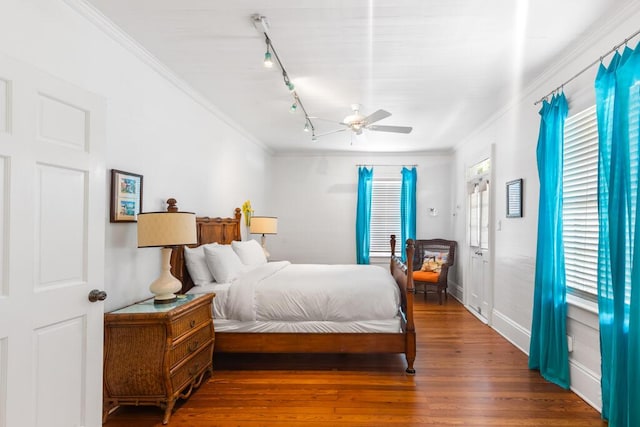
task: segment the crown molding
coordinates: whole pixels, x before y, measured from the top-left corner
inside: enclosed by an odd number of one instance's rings
[[[105,34],[156,72],[172,85],[243,136],[269,154],[273,154],[273,150],[225,114],[216,106],[177,75],[134,39],[96,8],[85,0],[62,0],[69,6],[94,25]]]

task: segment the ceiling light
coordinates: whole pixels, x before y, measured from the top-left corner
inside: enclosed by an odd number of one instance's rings
[[[266,68],[272,68],[273,66],[272,56],[268,49],[266,53],[265,54],[264,61],[263,63]]]
[[[292,113],[295,113],[297,110],[297,104],[295,101],[291,106],[289,111]]]
[[[295,90],[295,86],[289,81],[288,82],[287,80],[286,85],[290,91],[291,92],[293,92]]]
[[[305,122],[305,125],[303,130],[305,131],[303,132],[309,132],[310,130],[309,122],[307,122],[309,121]]]

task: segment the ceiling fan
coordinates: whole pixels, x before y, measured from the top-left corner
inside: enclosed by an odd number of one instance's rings
[[[387,111],[380,109],[369,115],[365,116],[360,113],[360,104],[351,104],[352,113],[344,118],[339,124],[346,126],[345,128],[314,136],[319,137],[343,131],[350,130],[356,135],[361,135],[364,129],[372,131],[376,131],[400,133],[408,134],[412,131],[412,127],[400,126],[392,126],[378,125],[372,124],[392,115]],[[316,119],[325,120],[317,117],[315,117]]]

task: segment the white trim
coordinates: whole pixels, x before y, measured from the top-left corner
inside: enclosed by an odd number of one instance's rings
[[[472,306],[466,305],[465,304],[465,308],[480,321],[485,324],[488,325],[489,325],[489,323],[488,319],[483,316],[475,310]]]
[[[602,412],[601,388],[600,383],[601,377],[597,373],[592,371],[582,364],[570,358],[569,360],[571,384],[570,389],[587,403],[599,412]]]
[[[600,376],[599,374],[591,370],[584,365],[569,357],[569,361],[571,384],[570,389],[587,403],[595,409],[601,412],[601,399]],[[493,310],[493,317],[494,324],[492,327],[501,335],[528,356],[529,354],[530,332],[497,310]]]
[[[225,123],[259,147],[273,156],[274,151],[225,114],[221,110],[172,71],[141,45],[102,13],[94,6],[85,0],[62,0],[68,5],[113,40],[119,44],[151,68],[171,84]]]
[[[528,355],[529,354],[530,336],[530,332],[499,311],[494,308],[492,315],[493,322],[492,326],[497,332],[523,352]]]

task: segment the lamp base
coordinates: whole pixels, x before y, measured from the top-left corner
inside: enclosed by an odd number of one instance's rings
[[[177,298],[174,292],[178,292],[182,287],[181,282],[172,275],[170,271],[170,259],[172,248],[164,247],[166,248],[162,248],[162,271],[159,277],[150,285],[149,289],[155,296],[154,303],[159,304],[174,302]]]
[[[164,304],[171,303],[177,301],[177,297],[175,294],[171,294],[171,295],[169,298],[165,299],[161,299],[160,297],[156,296],[154,299],[154,304]]]
[[[261,239],[261,245],[266,258],[269,259],[270,255],[266,248],[266,239],[265,234],[262,234]]]

